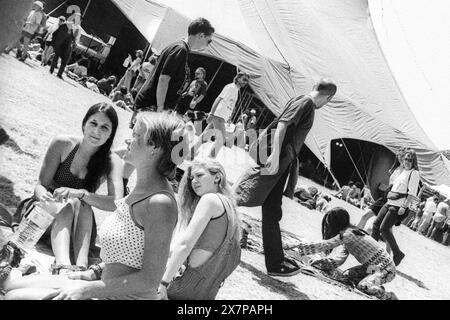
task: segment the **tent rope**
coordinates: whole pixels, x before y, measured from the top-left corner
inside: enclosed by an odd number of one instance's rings
[[[364,182],[364,180],[361,175],[351,155],[343,139],[344,138],[340,138],[340,139],[342,142],[352,163],[356,170],[360,179]]]
[[[324,165],[324,166],[328,171],[332,177],[334,181],[337,185],[340,190],[341,187],[339,183],[339,182],[334,175],[331,169],[327,164],[324,156],[321,152],[321,150],[317,141],[315,137],[315,135],[311,134],[312,137],[319,151],[319,153],[322,159],[321,160]]]

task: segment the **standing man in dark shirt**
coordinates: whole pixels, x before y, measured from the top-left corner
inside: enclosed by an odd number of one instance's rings
[[[75,40],[75,35],[73,31],[73,27],[72,23],[68,22],[63,22],[53,34],[52,41],[52,46],[55,52],[50,69],[50,73],[53,74],[54,70],[57,66],[59,58],[61,59],[61,63],[58,70],[57,77],[62,79],[62,75],[69,60],[71,55],[72,50]]]
[[[290,276],[296,274],[300,271],[298,266],[292,261],[285,258],[283,250],[279,222],[282,217],[282,196],[291,163],[296,160],[306,137],[313,125],[315,110],[319,109],[329,102],[336,92],[337,87],[331,80],[321,79],[313,88],[312,92],[305,96],[294,97],[287,103],[286,108],[281,115],[269,128],[276,127],[271,152],[263,168],[259,166],[249,168],[238,180],[233,187],[239,206],[262,206],[262,233],[266,267],[269,275],[276,276]],[[258,149],[261,151],[261,144]]]
[[[164,110],[173,110],[177,103],[180,94],[185,87],[185,83],[189,83],[190,74],[188,64],[188,57],[190,50],[198,51],[202,51],[211,43],[213,34],[215,30],[207,19],[201,18],[197,18],[188,26],[188,38],[180,40],[170,45],[163,50],[156,64],[152,74],[143,86],[136,97],[134,113],[130,125],[133,126],[134,120],[137,112],[143,109],[156,111],[160,112]]]

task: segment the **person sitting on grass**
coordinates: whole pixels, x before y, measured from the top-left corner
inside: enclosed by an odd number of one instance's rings
[[[241,255],[240,242],[240,221],[238,217],[235,204],[230,191],[223,166],[218,162],[210,159],[203,161],[196,160],[187,169],[180,183],[179,194],[181,217],[179,232],[173,247],[160,287],[160,295],[162,299],[205,300],[213,300],[225,280],[239,264]],[[181,276],[176,276],[181,267]]]
[[[101,79],[97,82],[97,86],[99,89],[100,93],[104,95],[109,96],[115,86],[117,79],[114,75],[112,75],[107,78],[103,78]]]
[[[347,196],[347,197],[345,200],[349,203],[353,204],[354,206],[358,207],[360,206],[361,196],[361,188],[362,186],[360,182],[357,182],[351,185],[350,184],[351,189]]]
[[[316,207],[315,209],[323,213],[324,213],[329,210],[328,209],[331,201],[331,197],[327,195],[320,195],[317,201],[316,202]]]
[[[95,219],[92,207],[107,211],[113,211],[115,207],[112,201],[123,196],[122,173],[122,162],[118,156],[110,151],[118,125],[118,118],[116,112],[112,106],[106,103],[98,103],[89,108],[82,121],[83,137],[67,136],[58,136],[52,140],[45,156],[34,192],[34,196],[24,202],[23,210],[27,212],[33,208],[37,201],[64,201],[65,205],[61,208],[52,224],[44,235],[42,240],[50,239],[55,261],[52,267],[52,273],[57,274],[86,269],[88,265],[88,256],[90,249],[95,249],[96,229]],[[108,195],[99,195],[95,192],[105,180],[107,183]],[[13,221],[13,230],[21,221]]]
[[[298,255],[310,255],[322,252],[326,253],[335,248],[340,247],[338,251],[323,258],[313,259],[311,265],[320,269],[328,272],[341,266],[346,260],[350,254],[361,264],[344,271],[344,276],[354,283],[358,289],[367,294],[378,298],[384,300],[396,299],[394,292],[387,292],[382,285],[393,280],[396,274],[396,269],[393,261],[391,257],[383,247],[365,231],[350,224],[350,218],[348,212],[339,206],[328,211],[324,216],[322,220],[322,233],[323,241],[302,243],[294,247]]]
[[[306,188],[301,186],[301,187],[296,188],[295,192],[294,193],[294,200],[307,208],[312,210],[316,208],[316,201],[318,194],[318,189],[312,186]]]
[[[79,79],[87,76],[88,70],[89,60],[85,58],[81,58],[81,59],[70,65],[66,66],[66,72],[69,77],[75,80],[79,80]]]
[[[7,292],[5,299],[33,299],[76,300],[96,298],[103,299],[134,300],[158,299],[157,290],[164,272],[169,254],[172,235],[178,220],[177,202],[168,179],[174,176],[177,165],[183,161],[183,157],[171,157],[177,146],[183,147],[184,140],[174,139],[175,135],[184,137],[184,123],[175,116],[168,114],[143,112],[138,115],[131,139],[126,140],[128,147],[123,160],[132,163],[137,171],[135,187],[128,196],[111,202],[116,208],[114,213],[106,217],[100,228],[101,251],[100,256],[103,262],[91,266],[88,270],[67,275],[38,275],[28,276],[17,279],[8,279],[3,286]]]
[[[133,97],[132,97],[131,93],[128,93],[127,87],[123,86],[119,90],[112,92],[111,95],[112,102],[115,102],[116,105],[128,111],[132,111],[131,106],[133,105],[134,101]]]

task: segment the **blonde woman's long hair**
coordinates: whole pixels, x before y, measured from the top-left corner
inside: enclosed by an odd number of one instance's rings
[[[179,195],[180,217],[180,227],[183,228],[187,226],[191,219],[198,203],[201,197],[196,194],[192,188],[191,179],[192,170],[195,168],[202,168],[206,170],[214,176],[218,176],[220,177],[218,185],[218,193],[222,195],[229,200],[229,202],[233,209],[228,216],[232,226],[236,225],[240,225],[240,220],[237,213],[236,206],[236,202],[232,194],[226,178],[226,174],[224,168],[218,161],[211,159],[207,159],[205,160],[194,160],[185,172],[180,183],[178,197]]]

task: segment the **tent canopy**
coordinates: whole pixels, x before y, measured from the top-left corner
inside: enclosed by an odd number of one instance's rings
[[[424,182],[434,185],[450,184],[450,173],[440,149],[424,130],[419,115],[411,111],[385,57],[375,31],[367,0],[286,0],[268,1],[246,0],[160,0],[156,1],[142,0],[112,0],[156,49],[160,50],[170,43],[187,35],[187,28],[190,21],[201,16],[211,21],[217,33],[206,53],[226,61],[251,74],[250,84],[263,103],[276,115],[280,114],[286,103],[292,96],[309,93],[315,81],[322,77],[332,78],[338,86],[338,91],[334,99],[325,107],[318,111],[314,125],[306,141],[307,145],[316,156],[330,167],[330,141],[337,138],[348,138],[364,140],[380,144],[395,152],[400,146],[407,146],[414,149],[418,156],[420,172]]]

